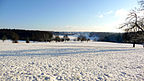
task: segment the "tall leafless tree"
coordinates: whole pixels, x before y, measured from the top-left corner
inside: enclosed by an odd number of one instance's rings
[[[139,8],[135,8],[135,9],[130,11],[126,19],[125,23],[123,23],[120,27],[120,28],[125,30],[127,32],[131,32],[136,33],[132,36],[133,42],[133,47],[135,47],[135,43],[137,39],[138,39],[143,35],[137,35],[140,34],[136,32],[140,32],[144,33],[144,0],[142,0],[138,2],[140,6]]]

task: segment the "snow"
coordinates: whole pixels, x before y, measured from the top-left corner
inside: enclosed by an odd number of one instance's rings
[[[136,45],[136,48],[132,48],[132,44],[125,44],[121,43],[121,44],[117,43],[99,42],[63,42],[57,43],[53,42],[49,43],[42,42],[42,43],[37,42],[35,43],[32,42],[27,44],[27,43],[20,41],[21,42],[15,44],[10,41],[5,41],[4,43],[0,41],[0,81],[9,81],[14,80],[12,81],[20,80],[27,81],[31,80],[36,80],[40,81],[44,80],[59,81],[78,81],[76,80],[83,81],[105,81],[103,80],[112,81],[116,80],[125,81],[143,81],[144,79],[144,51],[142,45]]]
[[[95,35],[91,37],[90,36],[90,32],[74,32],[73,35],[68,35],[68,37],[69,37],[71,41],[76,40],[81,34],[81,36],[85,36],[86,38],[91,40],[94,41],[99,40],[100,37],[99,37]],[[65,35],[61,34],[59,36],[60,38],[64,38],[62,37]],[[69,32],[68,32],[66,33],[71,33]]]
[[[68,38],[70,38],[70,41],[76,40],[77,39],[79,35],[68,35]],[[59,35],[60,38],[62,38],[66,35]]]

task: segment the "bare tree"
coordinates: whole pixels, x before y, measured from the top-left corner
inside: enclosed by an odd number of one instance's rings
[[[132,10],[128,15],[127,19],[126,17],[126,22],[121,25],[120,28],[125,28],[123,29],[127,32],[135,32],[140,31],[144,32],[144,17],[138,15],[142,12],[140,11]]]
[[[122,29],[123,29],[128,33],[129,32],[133,32],[134,33],[131,38],[132,38],[133,46],[134,48],[135,46],[136,40],[140,38],[142,38],[138,36],[143,36],[138,34],[140,33],[136,33],[138,32],[142,32],[142,35],[144,32],[144,13],[143,15],[144,11],[144,0],[142,0],[138,2],[140,4],[140,8],[136,8],[138,9],[134,8],[136,9],[130,11],[126,19],[125,23],[124,23],[119,27]]]

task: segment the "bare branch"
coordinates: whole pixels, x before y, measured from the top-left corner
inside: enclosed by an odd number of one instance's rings
[[[125,23],[121,26],[119,27],[120,29],[125,28],[125,31],[134,31],[135,32],[140,31],[138,30],[139,28],[141,32],[142,30],[144,33],[144,28],[143,30],[144,26],[143,22],[144,18],[142,18],[139,16],[138,15],[136,11],[137,10],[131,10],[131,12],[129,12],[128,17],[126,19],[126,23]],[[127,27],[127,28],[126,29],[126,27]]]

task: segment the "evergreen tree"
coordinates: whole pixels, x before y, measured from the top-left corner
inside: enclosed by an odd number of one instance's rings
[[[12,42],[14,43],[18,43],[19,36],[17,36],[19,35],[14,32],[12,32]]]
[[[5,34],[2,38],[3,42],[7,39],[6,35]]]

